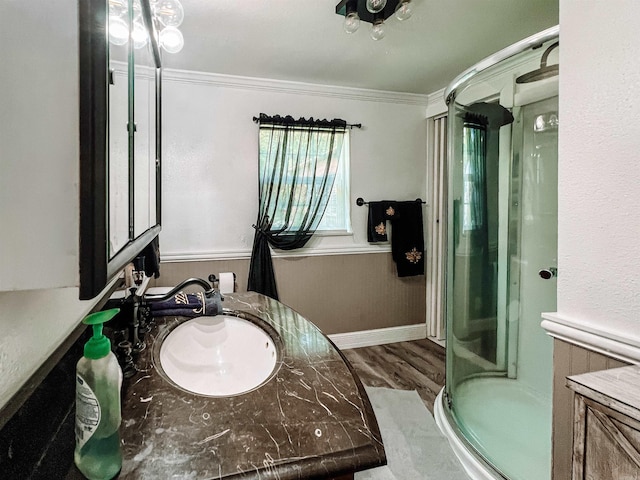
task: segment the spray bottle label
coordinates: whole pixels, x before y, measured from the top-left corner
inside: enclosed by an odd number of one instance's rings
[[[80,375],[76,375],[76,419],[75,423],[76,447],[79,451],[97,430],[101,417],[101,409],[95,394],[84,379]]]

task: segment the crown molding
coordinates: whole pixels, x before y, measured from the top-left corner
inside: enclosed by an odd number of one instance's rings
[[[426,116],[428,118],[441,116],[446,114],[448,110],[445,100],[444,92],[444,88],[431,93],[427,95],[427,99]]]
[[[202,84],[220,87],[303,95],[325,97],[364,101],[384,102],[389,103],[421,106],[425,107],[429,104],[427,95],[356,88],[287,81],[252,77],[236,76],[204,72],[164,68],[163,73],[163,82],[172,82],[192,84]]]

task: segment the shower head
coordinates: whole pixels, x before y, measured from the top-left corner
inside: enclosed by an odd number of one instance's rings
[[[498,103],[477,102],[465,107],[464,108],[463,117],[465,121],[482,124],[491,128],[498,128],[511,123],[514,121],[514,117],[510,111]]]
[[[555,48],[559,46],[559,42],[555,42],[544,51],[541,59],[540,68],[524,74],[516,78],[516,83],[519,84],[535,82],[558,75],[559,71],[559,66],[558,64],[547,66],[547,59],[551,51]]]
[[[529,83],[534,82],[548,78],[558,75],[559,71],[559,66],[558,64],[540,68],[522,75],[517,78],[516,81],[517,84]]]

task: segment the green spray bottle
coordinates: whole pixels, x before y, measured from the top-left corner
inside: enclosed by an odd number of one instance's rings
[[[110,341],[102,332],[103,324],[111,319],[119,312],[118,308],[90,314],[82,322],[93,327],[93,337],[84,345],[84,356],[78,361],[76,371],[76,410],[75,429],[76,443],[74,457],[75,465],[89,480],[106,480],[115,477],[121,469],[122,459],[119,431],[121,420],[120,396],[123,374],[115,356],[111,351]]]

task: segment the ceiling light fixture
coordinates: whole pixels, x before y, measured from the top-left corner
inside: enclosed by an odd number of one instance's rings
[[[349,33],[353,33],[357,31],[361,21],[363,21],[371,24],[371,36],[373,40],[380,40],[385,36],[384,21],[394,14],[398,20],[403,21],[411,17],[412,11],[412,5],[411,0],[341,0],[336,7],[336,13],[345,17],[343,25],[345,32]]]
[[[148,42],[147,32],[143,25],[143,20],[141,14],[140,0],[133,0],[133,26],[129,35],[129,17],[127,0],[109,0],[109,39],[112,44],[122,45],[127,43],[130,35],[133,40],[134,48],[138,49],[144,47]],[[178,29],[184,18],[184,9],[179,0],[150,0],[151,10],[154,22],[158,28],[160,46],[169,53],[177,53],[184,47],[184,39],[182,34]]]

